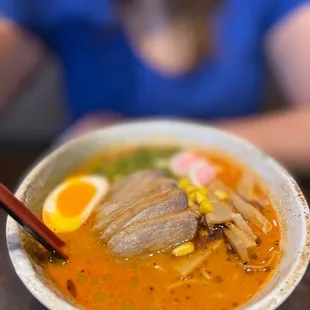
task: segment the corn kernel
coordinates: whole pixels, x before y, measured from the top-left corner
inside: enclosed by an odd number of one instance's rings
[[[196,190],[195,189],[192,185],[190,185],[185,188],[185,189],[187,193],[192,193]]]
[[[182,256],[188,255],[193,253],[195,249],[194,244],[191,242],[187,242],[180,246],[174,249],[173,248],[172,254],[177,257]]]
[[[214,208],[212,204],[209,200],[205,199],[206,200],[201,201],[200,206],[200,210],[198,211],[202,214],[204,214],[214,211]]]
[[[189,198],[188,201],[188,207],[191,208],[195,206],[194,202],[192,202]]]
[[[204,196],[207,196],[208,191],[207,190],[205,187],[199,187],[198,189],[197,187],[197,192],[198,192]]]
[[[197,203],[199,204],[204,200],[206,199],[206,196],[201,194],[202,193],[196,192],[195,198]]]
[[[187,187],[191,185],[189,179],[185,178],[181,178],[183,179],[180,179],[178,183],[178,187],[183,188],[181,189],[186,189]]]
[[[221,190],[216,190],[214,193],[215,197],[220,200],[223,201],[228,199],[228,194],[225,192]]]
[[[193,203],[197,202],[196,201],[196,197],[195,193],[189,193],[188,196],[189,201],[191,201]]]

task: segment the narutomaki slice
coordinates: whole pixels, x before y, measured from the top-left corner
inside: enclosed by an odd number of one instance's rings
[[[170,160],[169,168],[175,175],[182,176],[187,176],[191,165],[199,160],[199,158],[197,154],[189,152],[182,152],[175,154]]]
[[[204,160],[199,160],[191,165],[189,169],[188,176],[191,182],[194,186],[205,186],[209,184],[216,175],[216,171],[215,167],[211,164]]]

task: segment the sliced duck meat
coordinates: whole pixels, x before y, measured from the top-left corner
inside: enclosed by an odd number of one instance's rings
[[[164,171],[157,169],[152,170],[144,170],[136,172],[122,179],[114,184],[111,189],[109,196],[107,200],[100,208],[101,216],[106,216],[110,214],[119,208],[123,206],[126,202],[131,200],[135,196],[140,193],[147,184],[159,178],[164,177]]]
[[[187,208],[188,200],[186,192],[184,190],[177,188],[173,188],[171,189],[165,189],[161,191],[156,191],[153,193],[148,193],[143,197],[134,201],[132,204],[126,206],[126,211],[121,213],[120,215],[116,215],[115,219],[108,225],[106,229],[102,233],[100,237],[107,241],[118,231],[122,228],[131,224],[135,222],[159,216],[170,213],[176,211],[183,210]]]
[[[144,185],[158,178],[164,177],[165,175],[164,171],[159,169],[153,169],[149,170],[144,170],[138,171],[127,176],[123,178],[114,184],[111,189],[111,196],[112,196],[116,198],[121,197],[124,192],[126,192],[130,193],[132,190],[136,190],[136,186],[139,184]]]
[[[123,256],[131,256],[143,253],[149,252],[166,251],[173,248],[177,245],[193,239],[196,233],[198,224],[197,220],[192,212],[188,209],[176,212],[156,218],[148,219],[134,223],[122,229],[111,238],[107,245],[113,254]]]
[[[140,187],[139,184],[136,184],[136,190],[132,190],[132,192],[127,195],[125,194],[117,199],[113,199],[112,204],[108,198],[107,202],[102,206],[102,211],[99,212],[96,217],[96,223],[95,228],[102,231],[113,221],[126,212],[140,204],[144,204],[146,198],[150,198],[173,189],[177,189],[175,180],[168,178],[160,177],[147,184],[145,184]],[[112,206],[115,210],[107,214],[106,212],[106,208],[111,209]],[[105,206],[107,203],[107,207]]]

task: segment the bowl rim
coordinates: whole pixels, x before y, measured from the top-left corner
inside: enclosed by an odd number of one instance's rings
[[[231,139],[236,143],[250,148],[254,152],[258,152],[264,155],[264,156],[282,178],[287,180],[289,188],[297,199],[296,207],[300,207],[303,215],[301,218],[303,224],[302,229],[305,235],[305,241],[302,248],[298,254],[297,258],[293,267],[286,279],[280,280],[279,285],[266,295],[257,304],[244,309],[257,309],[271,310],[275,309],[283,303],[291,294],[302,279],[308,266],[310,258],[310,214],[308,205],[302,192],[293,177],[289,174],[287,170],[274,159],[246,140],[227,132],[207,125],[194,123],[186,120],[160,119],[154,119],[136,120],[110,126],[106,128],[98,129],[92,132],[74,139],[49,152],[49,150],[37,161],[34,164],[20,183],[15,194],[20,199],[36,173],[48,165],[51,160],[59,154],[69,149],[76,144],[87,140],[94,135],[98,134],[102,134],[116,127],[120,130],[126,131],[133,127],[146,126],[171,126],[176,125],[183,126],[183,130],[190,130],[199,132],[208,131],[217,134],[225,135]],[[12,218],[8,216],[6,226],[6,236],[9,255],[15,271],[22,282],[31,294],[42,304],[49,309],[73,310],[77,308],[59,297],[39,279],[33,268],[31,261],[21,245],[18,233],[20,227]],[[17,244],[18,248],[11,249],[11,244]],[[39,293],[44,285],[44,295]]]

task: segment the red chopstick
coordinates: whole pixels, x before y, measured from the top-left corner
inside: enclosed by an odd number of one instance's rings
[[[67,259],[68,257],[63,251],[63,247],[65,246],[65,242],[56,235],[38,218],[19,200],[2,184],[0,182],[0,206],[13,218],[29,233],[43,246],[52,253],[56,254],[59,258],[63,259]]]

